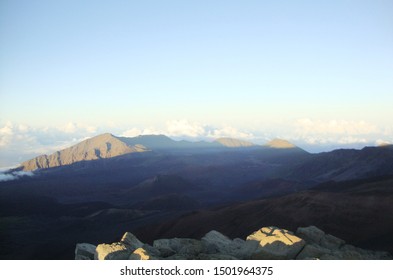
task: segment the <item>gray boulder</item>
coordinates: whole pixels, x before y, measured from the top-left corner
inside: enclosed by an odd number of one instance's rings
[[[164,239],[154,240],[153,247],[159,251],[161,256],[165,258],[169,257],[176,254],[186,256],[195,256],[199,254],[202,250],[202,245],[201,241],[193,239],[185,238],[175,238],[171,239]]]
[[[321,239],[320,244],[321,246],[332,250],[336,250],[343,246],[345,243],[345,241],[332,235],[328,234],[327,234]]]
[[[296,232],[296,235],[300,237],[310,244],[315,244],[327,249],[332,250],[336,250],[343,246],[345,243],[345,241],[341,239],[329,234],[325,234],[325,232],[318,228],[314,226],[310,226],[308,227],[299,227]]]
[[[338,255],[343,259],[348,260],[375,260],[392,259],[392,257],[389,253],[381,251],[374,251],[362,249],[351,245],[347,245],[342,246],[341,250],[336,253]]]
[[[319,244],[322,242],[321,241],[325,235],[325,232],[315,226],[310,226],[306,227],[299,227],[296,231],[296,235],[303,239],[304,240],[308,243],[313,244]]]
[[[134,251],[135,249],[140,248],[144,245],[136,236],[129,232],[126,232],[123,236],[121,240],[122,244],[123,243],[130,248],[130,250]]]
[[[233,240],[217,231],[213,230],[205,235],[201,240],[203,245],[203,249],[204,253],[210,254],[229,255],[233,256],[237,259],[243,258],[242,250],[241,250],[245,243],[245,240],[237,238]]]
[[[147,254],[154,256],[158,258],[161,257],[160,252],[159,250],[148,244],[145,244],[141,247],[149,253]]]
[[[217,231],[213,230],[209,232],[201,239],[201,240],[204,246],[207,253],[226,253],[231,250],[230,248],[232,241],[230,238],[224,235]]]
[[[328,249],[327,249],[315,244],[307,244],[303,249],[297,256],[296,259],[301,260],[319,259],[324,255],[330,254],[332,252]]]
[[[95,250],[96,252],[96,246],[88,243],[79,243],[76,245],[75,254],[75,260],[94,260]]]

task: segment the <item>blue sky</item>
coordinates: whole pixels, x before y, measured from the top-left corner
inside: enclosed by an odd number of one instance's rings
[[[39,1],[13,1],[1,0],[0,6],[0,157],[8,158],[17,151],[26,151],[19,159],[56,148],[104,131],[127,135],[142,133],[165,133],[175,137],[202,138],[227,135],[259,141],[275,137],[284,137],[296,142],[314,145],[328,145],[361,144],[393,141],[393,30],[393,1]]]

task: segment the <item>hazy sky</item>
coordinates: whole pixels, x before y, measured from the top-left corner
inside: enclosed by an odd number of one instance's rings
[[[45,152],[45,147],[57,147],[105,131],[131,136],[141,133],[164,133],[174,136],[197,137],[233,136],[258,140],[277,136],[311,144],[353,144],[393,141],[393,1],[210,1],[36,1],[0,0],[0,158],[0,163],[14,151]]]

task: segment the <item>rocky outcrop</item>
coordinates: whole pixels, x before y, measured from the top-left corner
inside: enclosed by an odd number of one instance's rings
[[[111,244],[99,244],[96,248],[94,256],[94,259],[99,260],[125,260],[129,259],[132,253],[136,250],[142,247],[144,244],[131,233],[127,232],[123,236],[120,242],[116,242]]]
[[[393,257],[387,252],[365,250],[345,243],[345,241],[329,234],[326,234],[321,230],[313,225],[308,227],[301,227],[296,230],[296,235],[302,238],[307,244],[301,252],[297,255],[296,259],[327,259],[338,260],[342,259],[353,260],[367,260],[390,259]]]
[[[281,260],[295,259],[299,260],[322,259],[336,259],[341,260],[354,259],[358,260],[367,259],[392,259],[391,255],[385,252],[365,250],[346,244],[343,240],[326,233],[314,226],[301,227],[294,233],[290,231],[271,226],[262,228],[252,233],[244,240],[238,238],[232,239],[214,230],[209,232],[200,240],[185,238],[159,239],[154,241],[153,245],[145,244],[132,234],[128,232],[122,237],[121,241],[110,244],[99,244],[96,248],[93,244],[82,243],[76,245],[75,260],[183,260],[192,259],[201,260],[236,260],[261,259],[268,260],[272,259]]]

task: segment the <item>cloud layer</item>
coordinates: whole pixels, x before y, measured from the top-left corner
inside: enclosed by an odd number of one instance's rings
[[[68,123],[62,126],[56,127],[33,127],[23,124],[16,124],[9,122],[7,122],[0,127],[0,166],[13,166],[36,155],[46,154],[63,149],[88,137],[94,136],[97,132],[96,128],[90,126],[73,123]]]
[[[172,137],[180,137],[202,139],[213,139],[223,137],[229,137],[243,139],[251,139],[254,137],[253,133],[242,131],[230,126],[224,126],[220,128],[209,125],[201,124],[197,122],[192,122],[185,119],[180,120],[173,120],[165,122],[165,127],[161,129],[151,128],[140,129],[138,128],[131,128],[121,133],[121,136],[130,137],[134,137],[140,135],[159,134],[163,134]]]
[[[306,118],[296,120],[293,127],[294,129],[293,137],[309,144],[316,145],[340,144],[344,145],[353,144],[368,144],[372,143],[377,144],[377,140],[387,142],[391,142],[392,139],[388,140],[382,140],[378,138],[384,135],[386,139],[393,136],[383,132],[389,129],[387,128],[381,128],[371,123],[364,121],[333,120],[324,121],[322,120],[315,120]]]
[[[229,137],[242,139],[262,144],[273,138],[283,138],[293,142],[301,147],[309,148],[314,151],[323,151],[325,146],[330,148],[347,147],[361,147],[367,145],[379,145],[393,142],[393,127],[379,127],[375,124],[364,121],[344,120],[322,120],[307,118],[302,118],[289,123],[278,124],[274,127],[259,126],[253,129],[246,129],[228,125],[211,125],[185,119],[170,120],[162,123],[162,127],[156,126],[140,127],[134,126],[126,127],[113,125],[109,128],[92,126],[86,124],[71,122],[55,127],[32,127],[27,125],[8,122],[0,124],[0,166],[13,166],[38,155],[52,153],[70,146],[90,137],[106,132],[110,132],[116,135],[130,137],[153,134],[163,134],[176,139],[201,140],[210,140],[222,137]]]

